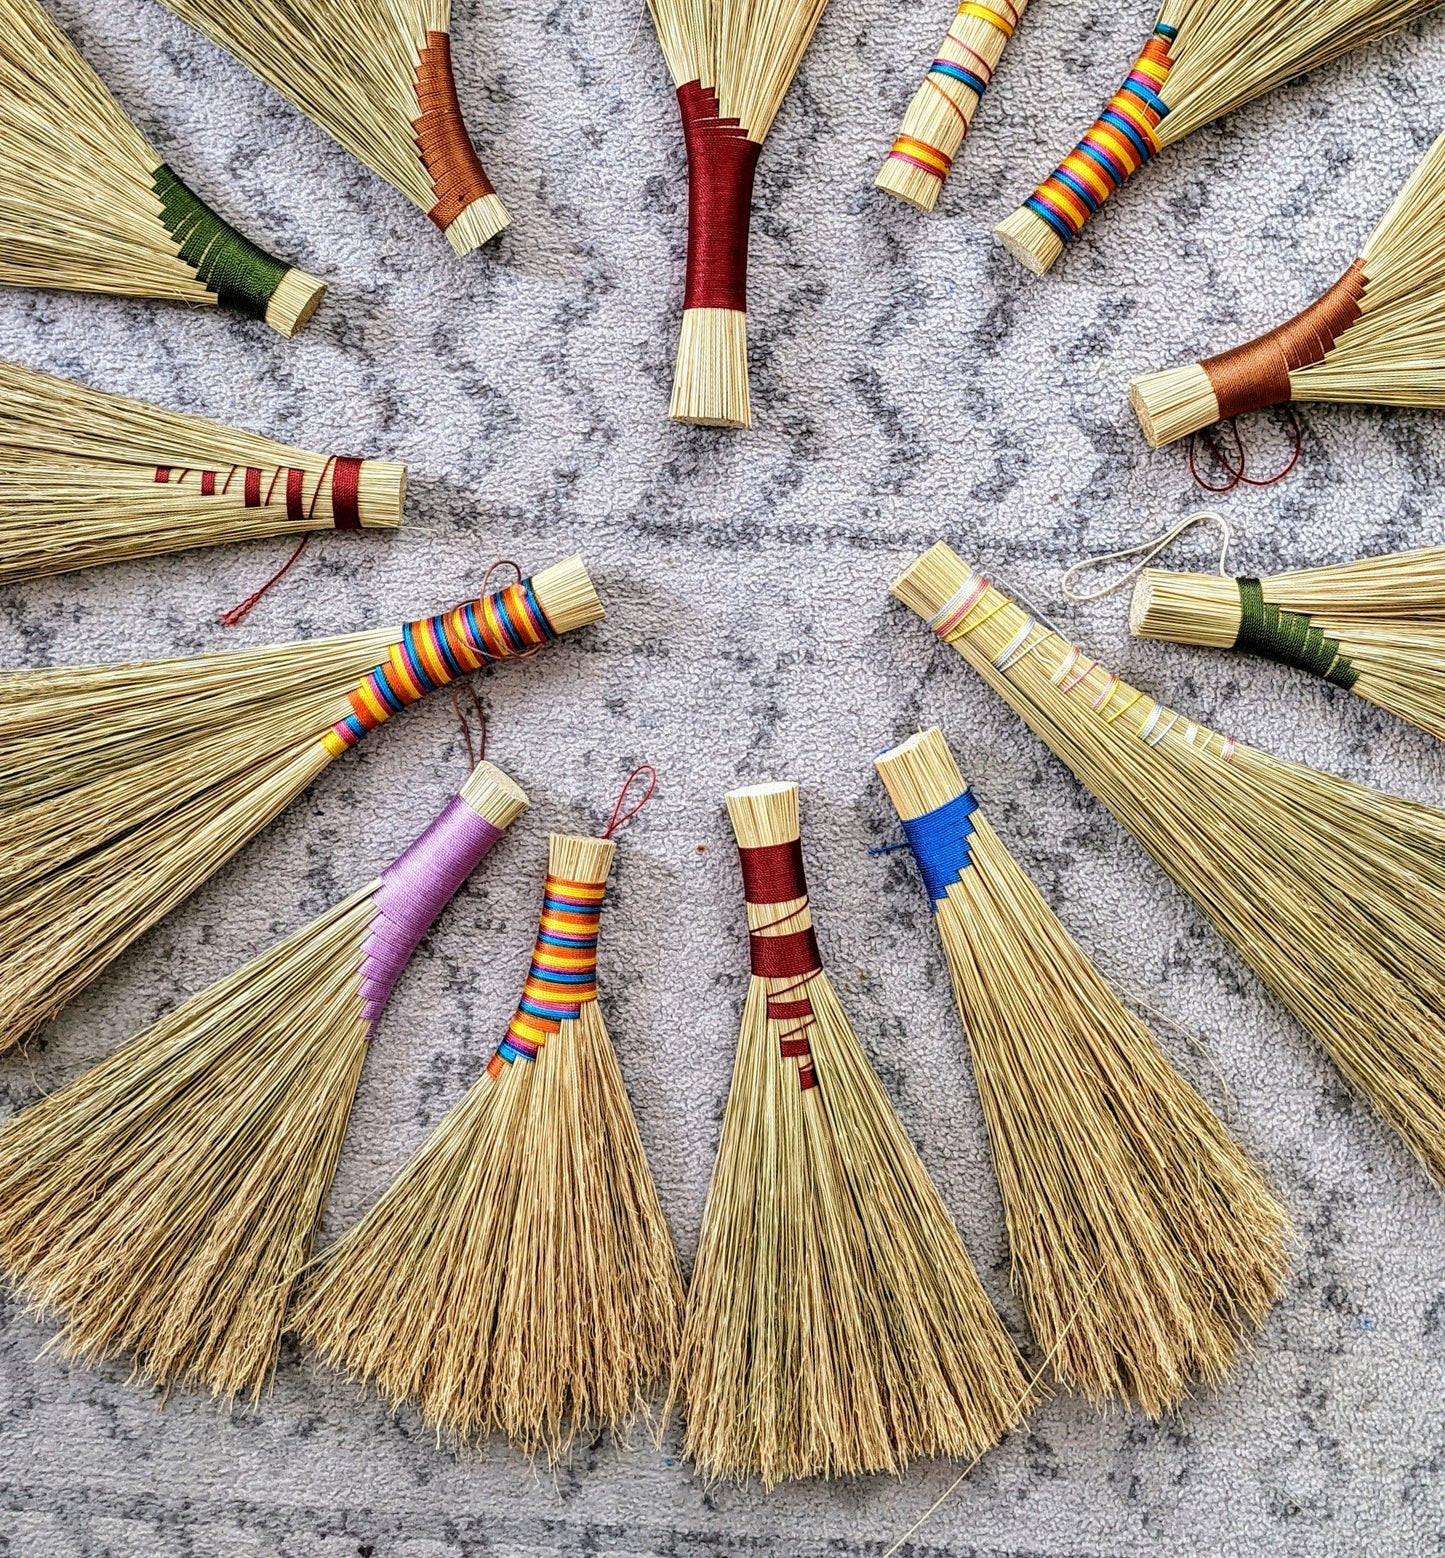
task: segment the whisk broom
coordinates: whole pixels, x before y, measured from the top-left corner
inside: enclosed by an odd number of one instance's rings
[[[451,62],[450,0],[162,0],[175,13],[217,43],[309,117],[346,150],[395,187],[432,220],[460,256],[480,247],[508,225],[509,218],[476,154],[461,113]]]
[[[406,472],[403,464],[315,454],[203,419],[175,412],[0,361],[0,581],[14,581],[194,547],[322,529],[395,528],[401,524]]]
[[[983,94],[991,80],[1007,42],[1027,8],[1028,0],[962,0],[936,57],[905,112],[901,129],[875,180],[875,186],[926,213],[934,210]]]
[[[369,1042],[398,976],[433,920],[528,802],[518,787],[492,764],[482,762],[436,820],[379,878],[282,943],[178,1007],[111,1056],[0,1129],[0,1265],[37,1312],[62,1320],[62,1348],[87,1363],[130,1354],[139,1373],[162,1388],[185,1382],[226,1398],[259,1396],[274,1368],[291,1290],[307,1260],[332,1179]]]
[[[797,786],[769,783],[726,796],[742,864],[752,971],[719,1149],[688,1298],[673,1394],[686,1416],[685,1451],[707,1476],[758,1477],[768,1487],[785,1478],[897,1470],[916,1455],[979,1455],[1020,1420],[1032,1402],[1016,1351],[989,1303],[951,1219],[855,1036],[821,965],[809,909],[800,842]]]
[[[1238,1357],[1241,1330],[1261,1323],[1282,1287],[1288,1218],[1249,1159],[1162,1054],[1144,1023],[1124,1006],[1067,933],[977,809],[940,731],[934,726],[874,760],[902,820],[929,895],[966,1030],[1006,1211],[1016,1275],[1035,1335],[1060,1376],[1098,1404],[1114,1398],[1135,1402],[1153,1417],[1184,1399],[1193,1380],[1222,1381]]]
[[[1445,812],[1277,758],[1205,728],[1156,702],[1089,660],[938,542],[895,581],[892,591],[959,652],[1137,839],[1259,974],[1436,1179],[1445,1178],[1445,1049],[1439,1041],[1445,1014]]]
[[[664,57],[676,85],[689,169],[688,253],[683,315],[669,415],[675,420],[728,427],[751,427],[746,331],[746,279],[752,187],[762,145],[822,15],[827,0],[763,0],[735,7],[723,0],[648,0]]]
[[[1252,653],[1307,672],[1362,697],[1445,741],[1445,546],[1365,559],[1348,564],[1293,571],[1265,579],[1147,569],[1140,577],[1130,605],[1130,631],[1137,637]]]
[[[0,284],[70,290],[225,306],[292,336],[309,320],[325,289],[324,283],[275,259],[245,239],[189,189],[148,143],[36,0],[0,0]]]
[[[1109,197],[1165,147],[1290,80],[1381,37],[1440,4],[1440,0],[1163,0],[1153,31],[1125,81],[1075,149],[1014,213],[995,228],[995,235],[1018,260],[1036,274],[1045,274]]]
[[[18,672],[0,678],[0,1050],[30,1036],[129,943],[193,891],[335,759],[397,710],[488,662],[526,655],[561,634],[599,619],[603,610],[580,558],[573,558],[451,611],[394,628],[244,651],[128,665]]]
[[[1445,134],[1435,141],[1345,274],[1297,316],[1254,340],[1204,361],[1133,378],[1129,396],[1148,442],[1154,449],[1223,419],[1290,401],[1333,401],[1431,407],[1445,407]]]
[[[486,1070],[365,1218],[320,1258],[304,1289],[294,1328],[329,1361],[398,1404],[412,1401],[437,1432],[468,1442],[497,1428],[528,1453],[544,1448],[555,1461],[585,1427],[623,1427],[666,1375],[675,1353],[682,1301],[680,1270],[596,995],[596,932],[615,846],[609,837],[552,836],[537,941],[520,1005]]]

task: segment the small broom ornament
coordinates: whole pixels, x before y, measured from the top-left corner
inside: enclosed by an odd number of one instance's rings
[[[1445,1049],[1439,1038],[1445,1015],[1445,812],[1274,757],[1198,725],[1134,689],[1081,654],[938,542],[895,581],[892,591],[959,652],[1137,839],[1258,973],[1437,1180],[1445,1177]]]
[[[368,1045],[397,978],[434,919],[528,801],[495,766],[482,762],[432,825],[375,881],[290,938],[171,1012],[104,1061],[0,1129],[0,1266],[39,1313],[62,1320],[61,1346],[86,1363],[130,1354],[139,1373],[162,1389],[184,1382],[225,1398],[258,1397],[273,1373],[292,1287],[307,1261],[334,1173]]]
[[[363,1221],[324,1254],[307,1283],[295,1326],[327,1360],[357,1379],[371,1381],[394,1404],[412,1401],[436,1432],[469,1442],[497,1429],[528,1453],[543,1449],[555,1460],[584,1428],[625,1426],[666,1376],[676,1348],[682,1299],[680,1270],[596,995],[597,931],[623,799],[602,838],[552,836],[539,931],[520,1005],[486,1070]]]
[[[1166,146],[1292,79],[1379,38],[1439,5],[1442,0],[1163,0],[1152,34],[1123,84],[1079,144],[1019,208],[995,229],[996,236],[1019,261],[1036,274],[1045,274],[1111,194]]]
[[[719,0],[648,0],[665,59],[676,85],[689,169],[688,253],[682,322],[669,415],[677,421],[741,428],[751,426],[746,330],[746,279],[752,187],[762,144],[796,73],[828,0],[775,0],[736,9]]]
[[[1295,317],[1253,341],[1197,363],[1133,378],[1129,396],[1150,447],[1156,448],[1222,420],[1290,401],[1331,401],[1445,408],[1445,137],[1435,141],[1368,240],[1361,255],[1324,294]]]
[[[906,111],[899,134],[875,179],[875,186],[926,213],[934,210],[954,161],[1006,45],[1027,7],[1028,0],[962,0],[934,61]]]
[[[808,905],[800,841],[797,786],[772,784],[732,792],[726,797],[742,864],[752,970],[725,1117],[688,1300],[674,1391],[687,1419],[684,1451],[709,1476],[758,1477],[769,1487],[786,1478],[898,1470],[917,1455],[978,1456],[1021,1419],[1034,1399],[1013,1346],[985,1295],[953,1223],[868,1061],[822,968]]]
[[[81,291],[225,306],[292,336],[309,320],[326,288],[323,282],[274,259],[241,236],[192,192],[152,148],[36,0],[0,0],[0,284]]]
[[[10,582],[189,548],[322,529],[395,528],[401,524],[406,472],[401,464],[311,453],[210,421],[172,411],[0,361],[0,581]]]
[[[979,812],[936,726],[874,760],[900,816],[929,895],[970,1048],[1005,1208],[1018,1285],[1025,1299],[1034,1333],[1061,1377],[1099,1405],[1113,1398],[1136,1403],[1152,1418],[1186,1398],[1193,1380],[1221,1382],[1238,1359],[1241,1331],[1262,1321],[1282,1288],[1288,1218],[1254,1166],[1197,1094],[1171,1067],[1142,1021],[1125,1007],[1070,937]]]
[[[602,616],[602,608],[580,558],[573,558],[454,610],[396,628],[230,653],[128,665],[29,671],[0,677],[0,1050],[31,1035],[127,945],[190,894],[337,757],[399,709],[491,661],[518,657]]]
[[[461,114],[451,62],[450,23],[451,0],[163,0],[172,11],[213,40],[303,112],[351,154],[399,190],[439,228],[459,256],[480,247],[508,225],[508,215],[477,157]]]

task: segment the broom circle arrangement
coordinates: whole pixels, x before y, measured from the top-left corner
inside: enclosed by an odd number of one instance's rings
[[[1164,0],[1153,30],[1125,80],[1078,145],[1021,206],[995,229],[996,236],[1021,263],[1036,274],[1046,273],[1107,199],[1165,147],[1288,81],[1379,38],[1439,5],[1442,0]]]
[[[896,579],[892,591],[965,659],[1136,838],[1264,980],[1435,1179],[1445,1178],[1445,1054],[1438,1037],[1445,1018],[1445,812],[1269,755],[1201,725],[1135,689],[1072,646],[939,542]]]
[[[484,761],[428,829],[374,881],[301,930],[169,1013],[102,1062],[0,1129],[0,1265],[37,1312],[60,1320],[62,1348],[88,1364],[129,1355],[138,1374],[163,1390],[182,1383],[224,1398],[257,1400],[273,1374],[291,1293],[307,1261],[332,1181],[367,1050],[397,979],[430,925],[528,801],[503,772]]]
[[[326,284],[270,256],[241,235],[194,193],[152,148],[37,0],[0,0],[0,283],[20,287],[70,290],[221,306],[264,321],[284,336],[292,336],[310,319]]]
[[[125,665],[24,671],[0,676],[0,1050],[31,1036],[127,945],[195,890],[329,765],[395,712],[488,663],[530,655],[560,635],[600,619],[603,610],[580,558],[572,558],[453,610],[393,628],[233,652]]]
[[[450,0],[162,0],[172,11],[225,49],[426,214],[460,256],[480,247],[508,225],[508,216],[475,151],[459,106],[451,59]]]
[[[10,582],[184,549],[324,529],[396,528],[401,524],[407,471],[402,464],[309,452],[198,417],[186,415],[0,361],[0,581]]]

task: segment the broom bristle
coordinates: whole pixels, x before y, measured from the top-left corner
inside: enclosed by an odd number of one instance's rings
[[[1141,575],[1130,603],[1130,631],[1138,637],[1253,653],[1320,676],[1445,740],[1445,548],[1430,548],[1337,566],[1298,571],[1263,579],[1223,577],[1148,569]]]
[[[405,627],[224,654],[129,665],[21,672],[0,677],[0,1049],[20,1042],[50,1018],[125,946],[189,895],[331,762],[393,712],[453,678],[453,664],[467,671],[495,659],[514,657],[601,616],[601,605],[580,559],[572,558],[471,605]]]
[[[1047,271],[1092,215],[1124,181],[1162,149],[1280,85],[1379,38],[1439,5],[1442,0],[1163,0],[1152,34],[1128,78],[1083,140],[1034,194],[994,230],[1006,249],[1037,275]]]
[[[1288,400],[1352,402],[1400,406],[1445,407],[1445,137],[1438,136],[1368,240],[1360,258],[1327,293],[1292,320],[1249,343],[1195,364],[1132,379],[1129,396],[1149,444],[1157,448],[1219,420]]]
[[[224,48],[310,118],[355,157],[395,187],[430,218],[461,256],[481,246],[507,226],[509,219],[472,146],[458,103],[450,53],[450,0],[164,0],[175,13]]]
[[[198,417],[189,416],[0,361],[0,580],[13,581],[178,550],[324,528],[397,528],[402,522],[406,469],[404,465],[315,454]]]
[[[1034,1399],[1015,1351],[978,1280],[958,1233],[816,960],[798,843],[798,792],[794,785],[766,785],[730,793],[727,804],[743,859],[754,962],[777,971],[750,981],[721,1138],[688,1300],[673,1394],[686,1416],[685,1451],[708,1476],[759,1477],[767,1487],[785,1478],[898,1470],[917,1455],[979,1455],[1022,1418]]]
[[[272,258],[251,244],[200,201],[158,156],[36,0],[0,0],[0,284],[66,289],[228,306],[266,322],[285,336],[296,334],[315,310],[326,284]]]
[[[1025,1299],[1033,1331],[1059,1376],[1099,1405],[1113,1397],[1137,1403],[1153,1418],[1185,1398],[1193,1381],[1220,1382],[1238,1359],[1241,1331],[1262,1321],[1283,1287],[1288,1217],[1251,1162],[1192,1088],[1171,1067],[1142,1021],[1125,1007],[1071,938],[973,804],[942,734],[935,726],[874,760],[904,824],[935,818],[936,832],[909,831],[924,871],[970,1049],[1007,1218],[1016,1283]]]
[[[0,1264],[38,1312],[62,1319],[61,1346],[86,1363],[124,1354],[134,1356],[137,1372],[164,1389],[184,1381],[226,1398],[259,1396],[274,1368],[292,1286],[311,1253],[314,1231],[335,1170],[368,1041],[389,988],[373,991],[377,965],[397,968],[455,887],[445,870],[463,875],[527,803],[524,795],[501,771],[483,763],[438,825],[458,807],[492,828],[470,857],[450,858],[441,872],[413,867],[400,911],[384,898],[386,877],[166,1016],[107,1059],[0,1130]],[[425,836],[402,860],[425,858]]]
[[[595,999],[581,999],[574,1018],[562,1017],[530,1060],[506,1046],[368,1216],[322,1257],[305,1291],[295,1329],[329,1361],[355,1378],[372,1381],[396,1405],[411,1400],[438,1432],[466,1442],[497,1428],[522,1449],[559,1458],[578,1432],[600,1425],[624,1428],[667,1374],[676,1347],[682,1296],[680,1271],[611,1043]],[[615,847],[608,840],[553,836],[549,854],[549,935],[577,934],[577,901],[599,904]],[[536,961],[527,992],[540,999]]]
[[[938,543],[894,581],[893,592],[958,650],[1152,855],[1271,987],[1435,1178],[1445,1177],[1445,1054],[1438,1037],[1445,1014],[1445,813],[1263,753],[1187,720],[1090,662]]]

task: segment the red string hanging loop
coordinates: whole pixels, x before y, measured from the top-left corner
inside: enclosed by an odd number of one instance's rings
[[[657,773],[652,764],[643,764],[632,770],[625,780],[608,823],[600,836],[604,839],[610,838],[618,828],[634,818],[648,802],[653,794],[657,783]],[[646,784],[640,799],[624,814],[622,809],[627,796],[634,783],[640,776],[645,776]]]

